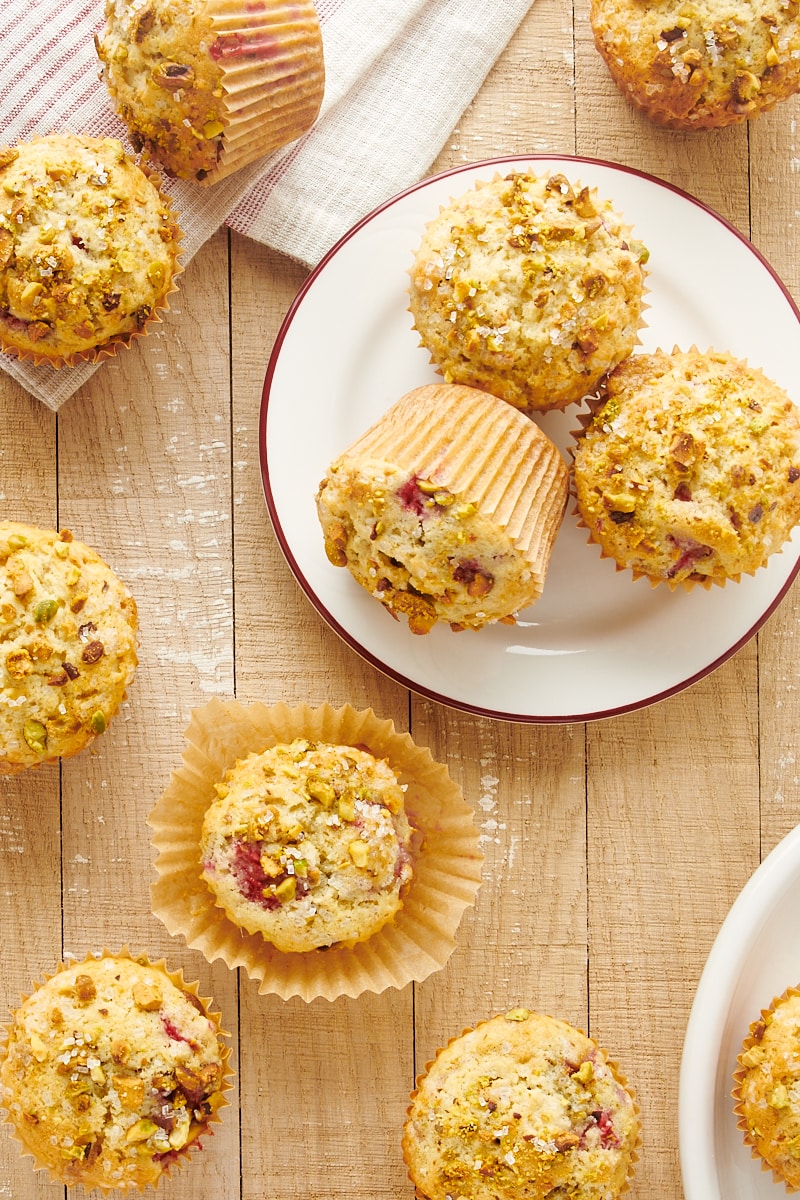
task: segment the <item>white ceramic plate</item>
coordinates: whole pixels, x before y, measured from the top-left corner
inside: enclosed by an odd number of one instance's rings
[[[671,592],[614,570],[568,513],[558,537],[541,600],[523,612],[517,624],[455,634],[443,626],[417,638],[325,556],[313,497],[331,461],[407,390],[438,378],[412,327],[407,298],[408,272],[426,222],[450,199],[499,171],[563,172],[572,182],[592,185],[620,211],[649,250],[647,328],[642,333],[642,350],[691,346],[727,350],[761,368],[800,402],[796,365],[800,352],[800,313],[768,264],[728,223],[684,193],[639,172],[594,160],[534,155],[473,164],[430,179],[392,199],[357,225],[332,249],[301,290],[276,339],[265,380],[260,425],[262,475],[269,512],[286,558],[310,601],[338,634],[371,663],[399,682],[435,700],[484,715],[520,721],[559,722],[603,717],[643,706],[682,689],[719,665],[754,634],[782,597],[800,565],[800,534],[754,576],[722,589]],[[543,429],[564,449],[578,423],[575,408],[540,418]]]
[[[730,1095],[737,1055],[751,1023],[786,987],[800,984],[800,930],[796,916],[800,910],[800,825],[784,838],[752,876],[731,909],[717,937],[702,974],[689,1019],[682,1058],[679,1093],[679,1142],[685,1200],[781,1200],[787,1193],[751,1156],[737,1126]]]

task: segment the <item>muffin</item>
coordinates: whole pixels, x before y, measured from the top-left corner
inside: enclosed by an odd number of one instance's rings
[[[410,310],[422,343],[447,381],[484,389],[526,412],[563,408],[592,390],[602,375],[630,354],[637,343],[642,319],[646,249],[632,238],[632,230],[595,189],[569,182],[563,174],[544,176],[516,173],[479,184],[444,207],[427,226],[410,273]]]
[[[182,1162],[212,1121],[223,1100],[228,1051],[221,1045],[219,1019],[179,975],[124,952],[63,966],[24,999],[11,1020],[0,1066],[3,1105],[18,1137],[35,1162],[62,1183],[90,1188],[129,1190],[156,1184],[175,1162]]]
[[[136,667],[137,607],[128,590],[96,552],[74,538],[69,530],[50,531],[11,521],[0,521],[0,774],[7,774],[76,754],[103,732],[123,699]]]
[[[55,134],[0,149],[0,188],[5,201],[0,208],[0,348],[20,357],[61,366],[108,356],[143,332],[159,311],[166,308],[176,275],[179,234],[175,218],[156,181],[127,156],[117,139]]]
[[[763,1169],[770,1169],[776,1181],[784,1183],[788,1191],[800,1190],[800,1058],[797,1050],[800,1037],[800,992],[792,987],[773,1002],[752,1025],[738,1057],[733,1095],[739,1126],[754,1158],[760,1159]]]
[[[574,451],[574,475],[579,515],[605,556],[656,584],[666,582],[670,587],[719,584],[754,571],[785,543],[800,518],[800,416],[790,397],[759,370],[727,354],[694,349],[634,356],[613,371],[603,385],[599,406]]]
[[[421,387],[405,395],[330,466],[316,497],[326,554],[333,565],[347,567],[355,579],[396,618],[405,617],[413,634],[426,634],[440,621],[457,631],[503,621],[513,623],[515,614],[541,596],[552,547],[565,511],[568,471],[559,451],[532,420],[493,396],[473,388],[438,384]]]
[[[134,5],[128,0],[105,0],[106,24],[96,46],[111,99],[127,126],[136,150],[145,150],[173,176],[212,183],[303,135],[315,121],[324,94],[324,70],[321,32],[312,0],[265,0],[257,4],[239,0],[152,0]]]
[[[596,44],[615,82],[628,100],[656,123],[679,130],[702,130],[732,125],[754,117],[800,90],[800,24],[796,3],[772,4],[764,0],[709,0],[690,6],[671,0],[592,0],[591,19]]]
[[[443,764],[370,709],[250,704],[214,699],[193,713],[182,758],[150,816],[158,879],[151,887],[152,910],[172,935],[180,935],[211,962],[220,958],[232,969],[243,968],[263,992],[310,1001],[381,992],[427,978],[445,964],[454,949],[457,929],[480,884],[482,858],[473,811]]]
[[[404,810],[404,793],[390,765],[361,749],[297,739],[289,744],[280,744],[238,761],[216,787],[217,797],[205,814],[200,844],[203,877],[231,921],[251,933],[259,933],[281,951],[298,952],[339,944],[349,947],[368,938],[397,913],[412,877],[411,828]]]
[[[565,1022],[519,1008],[493,1018],[450,1042],[427,1068],[412,1096],[402,1142],[404,1157],[419,1200],[542,1200],[558,1195],[583,1200],[614,1200],[627,1188],[638,1156],[639,1136],[638,1106],[623,1077],[594,1041]]]

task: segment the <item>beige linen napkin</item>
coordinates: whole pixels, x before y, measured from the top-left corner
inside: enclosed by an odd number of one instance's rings
[[[317,124],[303,139],[208,189],[183,181],[166,180],[184,232],[184,264],[223,223],[312,266],[362,215],[423,176],[531,4],[525,0],[318,0],[326,67],[325,97]],[[101,0],[2,0],[0,7],[0,143],[7,144],[49,131],[69,131],[128,138],[99,78],[92,34],[104,23]],[[47,365],[36,367],[0,353],[0,366],[54,411],[99,368],[87,365],[57,370]]]

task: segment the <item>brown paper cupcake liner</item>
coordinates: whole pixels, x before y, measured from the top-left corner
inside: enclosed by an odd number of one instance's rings
[[[199,995],[197,981],[187,982],[181,968],[169,969],[164,958],[154,961],[145,954],[135,954],[124,944],[118,952],[105,947],[99,953],[89,952],[82,961],[87,963],[109,958],[126,959],[163,971],[172,984],[192,998],[213,1025],[218,1038],[228,1038],[231,1034],[222,1028],[221,1013],[212,1008],[213,999]],[[231,1047],[219,1043],[223,1069],[220,1084],[221,1103],[208,1118],[206,1130],[173,1155],[164,1165],[161,1174],[150,1187],[156,1188],[161,1179],[169,1176],[173,1167],[179,1169],[186,1165],[195,1149],[201,1149],[202,1137],[213,1133],[212,1126],[219,1123],[221,1110],[231,1104],[225,1094],[230,1091],[233,1081],[233,1071],[230,1064]],[[55,1167],[40,1161],[35,1152],[28,1147],[7,1108],[3,1115],[3,1124],[9,1126],[23,1159],[31,1159],[33,1172],[46,1174],[54,1182],[64,1184],[69,1188],[77,1185],[65,1179]],[[21,995],[18,1008],[51,979],[80,964],[74,959],[60,961],[53,971],[44,973],[41,978],[33,982],[30,991]],[[10,1021],[0,1027],[0,1064],[6,1058],[17,1009],[15,1008]],[[104,1193],[108,1191],[133,1191],[144,1190],[132,1182],[118,1182],[111,1184],[93,1183],[92,1187]]]
[[[412,1113],[415,1100],[419,1093],[421,1085],[442,1053],[462,1038],[488,1024],[494,1017],[463,1028],[460,1034],[455,1035],[434,1053],[433,1057],[424,1063],[422,1071],[417,1074],[414,1087],[409,1096],[401,1145],[404,1161],[409,1173],[408,1177],[415,1188],[415,1200],[429,1200],[428,1196],[418,1188],[411,1174],[411,1168],[408,1158],[408,1136],[407,1129]],[[642,1145],[641,1128],[641,1110],[635,1090],[631,1086],[616,1060],[610,1058],[604,1049],[595,1043],[599,1052],[617,1084],[625,1090],[631,1099],[637,1124],[636,1140],[630,1150],[630,1159],[627,1177],[618,1194],[622,1195],[630,1189],[635,1172],[635,1168],[640,1158]],[[574,1026],[578,1033],[586,1037],[590,1036],[578,1027]],[[561,1019],[552,1018],[550,1014],[545,1014],[551,1019]]]
[[[455,935],[465,909],[473,904],[480,883],[482,858],[472,812],[444,766],[435,762],[427,749],[416,746],[409,735],[397,733],[391,721],[379,719],[372,710],[358,711],[346,704],[343,708],[252,704],[215,699],[193,713],[182,760],[149,817],[159,879],[151,886],[152,911],[173,935],[180,935],[211,962],[221,957],[231,969],[241,967],[259,984],[259,992],[309,1000],[380,992],[422,980],[443,967],[456,945]],[[367,747],[375,757],[385,758],[406,787],[406,811],[417,832],[413,878],[395,919],[360,944],[297,953],[279,951],[258,934],[245,933],[226,916],[202,877],[199,844],[204,814],[216,795],[214,785],[238,759],[297,738]]]
[[[161,323],[163,315],[170,309],[169,297],[178,291],[177,279],[185,270],[179,260],[183,234],[170,197],[165,193],[161,176],[152,165],[142,158],[136,164],[156,189],[162,202],[170,214],[169,230],[175,251],[170,287],[154,307],[140,328],[115,335],[100,345],[67,355],[56,357],[6,343],[0,327],[0,352],[37,366],[49,365],[55,370],[74,367],[82,364],[96,365],[107,359],[115,356],[120,348],[130,348],[134,342],[148,335],[153,325]]]
[[[794,1193],[800,1191],[800,1187],[794,1185],[787,1180],[777,1167],[768,1162],[759,1149],[756,1141],[753,1137],[746,1116],[741,1091],[742,1083],[749,1069],[741,1063],[743,1055],[761,1040],[755,1035],[759,1027],[776,1009],[780,1004],[792,997],[800,997],[800,987],[790,986],[785,989],[783,993],[773,999],[770,1005],[762,1010],[759,1018],[750,1024],[748,1035],[743,1040],[741,1049],[737,1057],[737,1065],[733,1074],[733,1087],[730,1094],[734,1102],[733,1110],[737,1120],[737,1128],[741,1131],[744,1144],[750,1151],[751,1157],[759,1162],[762,1172],[769,1172],[776,1183],[782,1185],[787,1193]]]
[[[208,0],[208,13],[217,35],[215,56],[222,73],[225,127],[219,164],[204,177],[203,185],[213,184],[246,165],[299,138],[311,128],[319,112],[323,98],[325,79],[322,37],[315,5],[310,1],[269,0],[258,7],[243,0]]]

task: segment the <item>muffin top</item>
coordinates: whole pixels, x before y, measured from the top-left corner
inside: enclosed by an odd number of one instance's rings
[[[691,351],[637,355],[620,365],[605,381],[602,402],[575,449],[575,483],[580,516],[607,556],[656,582],[717,584],[758,568],[781,547],[800,517],[800,413],[786,393],[759,371],[725,353]]]
[[[403,1137],[404,1156],[418,1195],[430,1200],[538,1200],[557,1195],[596,1200],[614,1200],[625,1187],[637,1155],[639,1124],[635,1100],[595,1042],[563,1021],[520,1008],[495,1017],[452,1041],[434,1060],[413,1094]]]
[[[800,86],[800,22],[796,3],[773,4],[765,0],[702,0],[689,6],[672,0],[592,0],[591,18],[596,44],[620,89],[655,122],[669,127],[690,130],[717,128],[745,121],[774,106],[776,102],[793,94]]]
[[[800,1188],[800,1027],[800,994],[793,989],[779,999],[752,1026],[738,1058],[735,1094],[740,1126],[747,1142],[778,1176],[794,1189]]]
[[[411,270],[410,305],[416,331],[446,380],[481,388],[528,412],[558,408],[581,399],[605,373],[633,351],[640,330],[646,252],[609,202],[599,198],[595,189],[572,184],[562,173],[544,177],[517,173],[479,184],[444,207],[427,226]]]
[[[117,139],[54,134],[0,150],[0,258],[0,347],[21,356],[68,365],[129,340],[142,331],[156,309],[165,308],[177,269],[177,228],[168,204],[151,178],[127,155]]]
[[[410,824],[404,810],[404,789],[388,764],[363,749],[297,739],[239,760],[216,787],[217,795],[204,816],[200,850],[204,878],[229,919],[250,933],[259,933],[280,951],[305,951],[333,945],[351,945],[364,940],[388,922],[399,909],[412,876]]]
[[[64,530],[59,533],[5,520],[0,523],[0,773],[10,772],[74,754],[105,730],[125,694],[136,667],[137,608],[131,594],[98,554]]]
[[[164,165],[173,176],[202,179],[218,164],[226,118],[218,38],[206,5],[192,0],[148,0],[147,4],[133,4],[128,0],[105,0],[106,25],[95,46],[103,65],[103,77],[124,121],[128,124],[135,150],[145,150]]]
[[[128,1189],[157,1183],[164,1170],[201,1135],[221,1102],[226,1052],[220,1044],[218,1022],[210,1018],[198,996],[184,989],[163,968],[122,956],[109,956],[62,968],[26,998],[13,1016],[0,1072],[4,1106],[26,1148],[60,1180],[90,1187]]]

